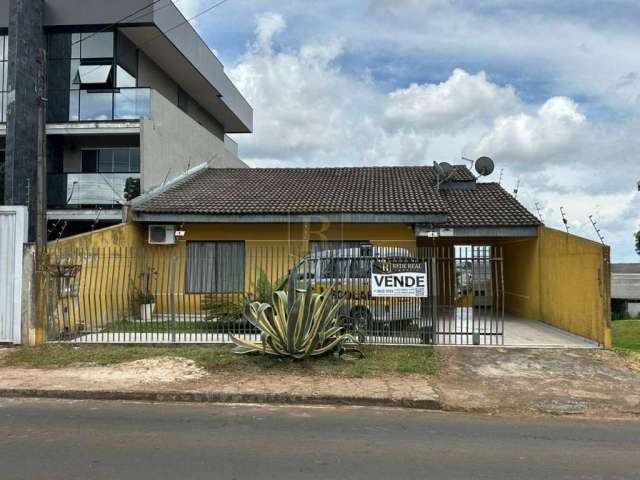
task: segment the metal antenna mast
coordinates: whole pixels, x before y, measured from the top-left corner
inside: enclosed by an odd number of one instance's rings
[[[501,184],[502,179],[503,175],[503,170],[505,169],[501,168],[500,171],[499,177],[498,184]]]
[[[541,222],[545,222],[544,221],[540,208],[539,204],[536,200],[535,205],[535,207],[538,214],[538,217]]]
[[[598,228],[597,223],[593,218],[593,215],[589,215],[588,217],[598,237],[603,245],[605,244],[604,240],[604,236],[602,234],[600,229]]]
[[[564,209],[561,205],[560,210],[562,216],[562,220],[563,222],[567,233],[569,233],[569,227],[568,223],[564,210]]]
[[[520,180],[518,177],[516,186],[513,192],[514,198],[517,199],[520,184]]]

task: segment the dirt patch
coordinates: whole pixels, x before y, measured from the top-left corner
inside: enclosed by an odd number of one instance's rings
[[[129,388],[137,386],[149,386],[192,381],[205,377],[208,373],[192,360],[176,357],[159,357],[133,361],[110,366],[75,365],[70,367],[53,369],[15,368],[8,368],[3,370],[2,386],[7,388],[95,389],[100,388]]]
[[[640,415],[640,374],[632,370],[627,362],[611,351],[588,349],[498,349],[476,348],[444,348],[439,351],[444,357],[445,366],[435,380],[435,388],[447,408],[495,412],[564,414],[580,414],[590,416],[617,416]]]

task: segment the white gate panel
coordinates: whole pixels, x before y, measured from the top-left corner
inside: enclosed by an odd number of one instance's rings
[[[20,343],[21,337],[21,300],[23,248],[23,243],[27,241],[27,207],[17,206],[0,206],[0,342]]]

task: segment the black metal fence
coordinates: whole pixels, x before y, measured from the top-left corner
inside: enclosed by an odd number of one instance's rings
[[[114,248],[79,250],[50,250],[49,258],[48,340],[87,343],[229,343],[229,333],[257,340],[260,334],[242,316],[246,301],[268,302],[276,289],[309,288],[320,293],[333,287],[334,294],[344,298],[341,319],[343,325],[365,344],[465,344],[498,345],[503,344],[504,322],[504,295],[502,253],[500,247],[444,247],[416,248],[343,245],[311,250],[277,242],[255,244],[240,242],[187,242],[171,247]],[[424,267],[426,287],[422,297],[372,295],[372,266],[410,264]]]

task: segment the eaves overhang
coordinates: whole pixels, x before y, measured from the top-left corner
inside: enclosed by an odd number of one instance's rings
[[[295,214],[206,214],[156,213],[133,210],[132,215],[133,221],[148,223],[227,223],[231,224],[246,223],[260,224],[273,223],[357,223],[388,224],[445,223],[448,215],[441,213],[428,214],[352,213]]]

